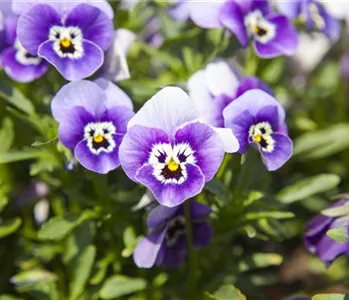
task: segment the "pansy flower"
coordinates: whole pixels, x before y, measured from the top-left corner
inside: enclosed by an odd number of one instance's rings
[[[42,76],[48,70],[48,63],[44,60],[34,55],[31,55],[20,43],[16,36],[16,31],[18,19],[18,16],[14,15],[11,10],[9,2],[0,2],[0,7],[2,14],[1,50],[1,65],[7,75],[15,81],[25,83],[30,82]]]
[[[298,42],[296,30],[286,16],[273,12],[268,0],[248,0],[244,1],[232,0],[227,0],[221,8],[220,13],[220,20],[225,27],[234,33],[239,40],[243,47],[246,47],[252,39],[256,51],[259,56],[265,58],[270,58],[282,55],[293,55],[296,51]]]
[[[308,222],[306,225],[307,230],[303,238],[306,248],[312,253],[318,255],[321,260],[328,266],[337,258],[342,255],[349,255],[349,242],[343,243],[339,243],[328,237],[326,233],[331,229],[342,227],[348,228],[349,224],[349,204],[348,200],[343,199],[338,201]]]
[[[91,4],[85,4],[77,1],[67,2],[56,2],[46,1],[43,3],[35,4],[22,14],[18,22],[17,33],[19,39],[24,48],[28,50],[31,55],[37,55],[43,58],[53,65],[67,80],[78,80],[92,75],[103,63],[104,57],[104,53],[111,45],[114,33],[112,21],[104,11],[106,6],[101,5],[101,9],[97,3]]]
[[[133,256],[135,264],[141,268],[150,268],[155,265],[167,267],[174,267],[181,263],[186,257],[188,252],[187,248],[185,219],[183,205],[171,208],[159,206],[150,212],[147,221],[147,225],[150,230],[149,234],[143,239],[139,243],[135,249]],[[195,249],[199,249],[208,245],[212,237],[212,230],[206,219],[211,211],[207,205],[193,201],[191,201],[189,207],[192,230],[193,241]]]
[[[99,79],[93,82],[83,80],[70,83],[64,86],[53,99],[51,105],[52,113],[54,117],[59,123],[59,138],[63,145],[74,151],[75,156],[81,165],[90,170],[99,173],[104,174],[116,168],[120,165],[118,152],[120,144],[127,130],[127,124],[133,115],[133,106],[129,97],[119,87],[104,79]]]
[[[257,77],[251,76],[241,79],[241,76],[235,67],[223,60],[218,60],[207,65],[205,69],[198,71],[191,76],[188,81],[188,88],[191,98],[195,100],[205,121],[211,125],[217,127],[224,127],[223,109],[235,99],[240,96],[248,90],[253,89],[261,89],[272,95],[273,93],[271,89]]]
[[[288,1],[277,1],[278,7],[282,13],[292,18],[298,18],[305,23],[306,27],[308,31],[316,31],[321,32],[327,36],[330,40],[336,41],[339,37],[341,28],[339,20],[338,20],[328,13],[324,6],[320,2],[312,0],[292,0]]]
[[[121,164],[128,177],[135,182],[141,183],[151,190],[155,197],[162,205],[170,207],[176,206],[200,193],[205,183],[211,180],[217,171],[221,164],[225,151],[234,152],[238,150],[238,142],[230,129],[215,129],[200,120],[200,113],[194,101],[182,90],[176,87],[165,87],[146,103],[129,122],[128,131],[124,138],[120,147],[120,158]]]
[[[260,152],[264,163],[269,171],[273,171],[278,169],[291,157],[293,149],[293,143],[287,134],[285,120],[285,112],[281,105],[270,95],[261,90],[254,89],[246,92],[227,106],[223,112],[225,127],[231,128],[238,139],[240,144],[239,154],[246,153],[248,148],[249,144],[255,145]]]

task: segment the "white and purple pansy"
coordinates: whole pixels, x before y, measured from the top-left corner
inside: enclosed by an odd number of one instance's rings
[[[150,212],[147,221],[147,225],[150,231],[148,235],[140,241],[135,250],[133,256],[135,264],[141,268],[150,268],[155,265],[159,265],[170,268],[175,267],[179,264],[186,258],[188,251],[187,246],[185,220],[183,205],[171,208],[162,206],[158,206]],[[192,200],[189,205],[189,213],[192,225],[192,229],[193,243],[196,250],[204,247],[210,243],[213,234],[210,226],[206,219],[212,210],[206,205]]]
[[[220,20],[222,24],[236,35],[243,47],[246,47],[252,39],[256,51],[259,56],[265,58],[270,58],[282,55],[292,55],[296,52],[298,43],[297,32],[287,17],[283,15],[273,12],[272,8],[267,0],[248,0],[244,1],[234,0],[227,0],[221,8],[220,13]]]
[[[205,183],[211,180],[217,171],[221,164],[225,151],[234,152],[238,150],[239,145],[232,131],[224,128],[216,129],[201,121],[200,113],[196,104],[184,91],[176,87],[165,87],[149,100],[128,123],[128,131],[124,138],[120,147],[120,162],[125,172],[131,180],[143,184],[150,189],[159,203],[165,206],[173,207],[200,193]]]
[[[322,3],[312,0],[298,0],[282,1],[278,0],[277,2],[279,10],[284,14],[291,18],[298,18],[305,23],[307,30],[312,31],[316,31],[321,32],[327,36],[330,40],[337,41],[340,35],[341,28],[339,20],[338,20],[330,14],[326,10]]]
[[[17,38],[16,32],[18,17],[11,12],[9,1],[0,3],[0,7],[2,14],[1,48],[1,65],[7,75],[15,81],[23,83],[31,82],[45,74],[48,68],[48,63],[39,57],[31,54],[23,47]]]
[[[104,174],[115,169],[120,165],[119,156],[119,147],[124,136],[127,130],[127,123],[134,115],[132,102],[128,96],[118,87],[105,79],[99,79],[93,82],[83,80],[69,83],[62,88],[53,99],[51,105],[52,113],[54,117],[59,123],[59,138],[63,145],[74,151],[75,156],[81,165],[90,170],[99,173]]]
[[[62,2],[40,1],[33,1],[21,8],[23,12],[18,22],[17,33],[18,39],[26,50],[32,55],[37,55],[43,58],[53,65],[61,73],[64,78],[71,81],[83,79],[93,74],[102,66],[104,59],[104,51],[108,50],[111,45],[114,33],[112,21],[105,11],[108,6],[103,2],[93,2],[86,4],[76,1]],[[17,0],[13,6],[18,5]]]
[[[293,150],[293,144],[291,140],[288,136],[285,121],[285,112],[281,105],[272,96],[261,90],[254,89],[246,92],[227,106],[223,112],[225,127],[231,128],[238,139],[240,144],[239,154],[246,153],[248,148],[249,144],[254,144],[260,152],[264,163],[269,171],[273,171],[278,169],[288,161],[292,154]]]
[[[261,89],[273,95],[273,91],[263,82],[258,77],[250,76],[242,79],[242,77],[234,66],[223,60],[220,59],[208,64],[204,69],[198,71],[191,76],[188,81],[188,86],[189,94],[193,100],[197,103],[201,114],[204,120],[209,124],[216,127],[224,127],[223,111],[225,107],[248,90],[253,89]]]

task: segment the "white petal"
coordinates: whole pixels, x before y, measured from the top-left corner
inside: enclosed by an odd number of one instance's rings
[[[128,128],[137,125],[161,129],[171,136],[173,137],[177,129],[186,123],[198,120],[200,116],[199,111],[194,101],[181,89],[177,87],[165,87],[156,94],[149,100],[143,106],[130,121],[128,124]]]
[[[109,81],[103,78],[99,78],[94,81],[101,89],[103,89],[107,96],[107,102],[106,104],[107,108],[119,105],[127,107],[133,110],[133,105],[132,101],[128,95],[116,85]]]
[[[238,151],[240,146],[239,143],[232,130],[228,128],[219,128],[215,127],[213,128],[220,137],[223,143],[225,152],[230,153],[234,153]]]
[[[234,97],[238,86],[239,85],[240,77],[237,72],[226,62],[222,60],[218,60],[207,65],[206,70],[206,80],[208,88],[213,95],[216,96],[224,94],[231,97]]]
[[[129,30],[127,29],[121,28],[115,31],[115,38],[114,43],[116,43],[120,45],[121,50],[125,51],[124,52],[124,53],[128,53],[130,48],[135,40],[136,38],[136,34]]]

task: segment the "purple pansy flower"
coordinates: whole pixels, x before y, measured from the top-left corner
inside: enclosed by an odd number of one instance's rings
[[[329,207],[328,212],[336,208],[341,208],[340,213],[335,216],[327,216],[326,210],[309,221],[306,225],[307,231],[304,235],[303,239],[306,247],[311,253],[318,255],[321,260],[328,266],[338,257],[344,254],[349,254],[349,242],[341,243],[335,241],[328,237],[326,233],[328,230],[344,226],[348,228],[349,224],[348,206],[349,204],[348,200],[342,199]]]
[[[92,171],[103,174],[115,169],[120,165],[118,152],[120,144],[127,130],[127,124],[133,115],[133,106],[129,97],[119,87],[104,79],[99,79],[93,82],[83,80],[66,84],[52,100],[51,107],[53,116],[59,123],[59,138],[63,145],[72,150],[80,164]]]
[[[223,111],[225,107],[248,90],[253,89],[261,89],[273,95],[272,90],[264,83],[256,77],[252,76],[247,77],[241,80],[241,76],[233,66],[222,60],[218,60],[207,65],[205,69],[200,70],[191,76],[188,81],[188,88],[191,98],[195,100],[205,121],[211,125],[217,127],[224,127]]]
[[[322,4],[317,1],[311,0],[292,0],[288,1],[278,1],[278,7],[282,13],[290,17],[291,18],[295,18],[299,17],[302,21],[304,21],[308,31],[318,31],[323,33],[329,38],[334,41],[338,39],[340,34],[340,22],[335,18],[328,13]]]
[[[40,56],[56,67],[57,70],[68,80],[78,80],[90,76],[103,65],[104,55],[103,51],[107,51],[112,42],[114,33],[112,21],[103,10],[104,6],[97,7],[97,3],[91,4],[84,4],[79,1],[65,2],[54,2],[46,1],[43,3],[35,4],[23,13],[18,21],[17,34],[20,41],[24,48],[28,50],[30,54]]]
[[[165,87],[146,103],[129,122],[128,131],[124,138],[120,147],[120,158],[121,164],[128,177],[134,181],[143,184],[151,190],[155,197],[162,205],[170,207],[176,206],[200,193],[206,183],[212,179],[220,166],[224,155],[224,151],[236,152],[239,146],[235,137],[230,129],[215,129],[205,123],[200,122],[200,113],[194,101],[182,90],[176,87]]]
[[[272,96],[261,90],[254,89],[246,92],[227,106],[223,112],[225,127],[231,128],[238,139],[240,144],[239,153],[246,153],[248,148],[249,144],[254,144],[260,152],[264,163],[269,171],[273,171],[279,168],[291,157],[293,149],[293,144],[286,131],[285,116],[285,112],[281,105]]]
[[[270,58],[282,55],[293,55],[297,48],[298,40],[296,30],[286,16],[273,12],[268,0],[248,0],[244,1],[234,0],[227,0],[221,8],[220,13],[220,20],[224,26],[234,33],[239,40],[243,47],[246,47],[252,38],[257,54],[261,57],[266,58]]]
[[[10,9],[10,4],[7,2],[0,3],[0,7],[2,14],[1,51],[1,65],[7,75],[15,81],[25,83],[30,82],[42,76],[48,70],[48,64],[42,59],[36,56],[31,55],[20,43],[16,36],[16,32],[18,17],[14,15]]]
[[[183,205],[171,208],[160,206],[156,207],[149,215],[147,221],[147,225],[150,230],[149,235],[142,239],[135,249],[133,257],[136,265],[141,268],[150,268],[155,265],[161,265],[167,267],[174,267],[181,263],[187,256],[187,247],[185,221]],[[192,231],[194,247],[198,249],[202,248],[209,244],[212,237],[212,230],[205,218],[209,216],[211,210],[207,205],[193,201],[190,204],[190,216],[192,224]]]

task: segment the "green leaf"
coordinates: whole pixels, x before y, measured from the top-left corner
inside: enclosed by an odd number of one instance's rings
[[[345,203],[344,205],[340,206],[333,207],[329,208],[326,209],[321,211],[321,214],[330,217],[337,217],[347,215],[349,215],[349,203]]]
[[[34,144],[33,142],[31,146],[36,147],[40,147],[45,146],[53,142],[53,141],[57,141],[58,139],[58,137],[55,137],[47,141],[42,142],[38,141],[35,141]]]
[[[141,291],[145,289],[147,284],[145,280],[141,278],[132,278],[121,275],[115,275],[107,279],[99,293],[100,297],[105,300],[112,299],[123,296],[133,293]]]
[[[240,272],[244,272],[252,269],[269,267],[270,266],[276,266],[280,265],[283,261],[283,257],[281,255],[274,253],[256,253],[252,255],[252,256],[245,260],[240,261],[239,264],[239,268]]]
[[[241,291],[234,286],[232,285],[222,285],[218,290],[213,293],[215,294],[208,294],[211,299],[220,300],[244,300],[248,299],[241,293]]]
[[[92,269],[95,260],[96,254],[96,247],[93,245],[88,245],[77,260],[73,270],[72,278],[70,284],[70,299],[77,299],[83,292]]]
[[[349,295],[347,294],[319,294],[314,296],[310,299],[315,300],[347,300],[349,299]]]
[[[94,213],[91,211],[85,211],[81,214],[72,213],[62,216],[57,216],[52,218],[42,226],[38,233],[38,238],[42,240],[60,240],[64,238],[68,234],[76,227],[86,220],[91,219],[95,217]]]
[[[248,220],[253,220],[263,218],[282,219],[287,219],[295,217],[293,216],[295,215],[291,212],[275,211],[267,211],[263,212],[250,212],[246,214],[245,218]]]
[[[227,190],[226,188],[221,181],[215,178],[213,179],[207,183],[206,183],[204,188],[210,192],[216,195],[222,200],[226,202],[227,200]]]
[[[328,236],[332,239],[340,243],[347,243],[349,239],[348,231],[347,227],[336,227],[338,228],[331,229],[326,232],[327,236]]]
[[[295,146],[293,156],[299,156],[300,159],[317,159],[327,157],[334,154],[349,148],[349,139],[342,138],[349,135],[349,124],[338,124],[325,129],[307,133],[301,136],[294,141]]]
[[[5,86],[2,82],[0,85],[0,97],[7,101],[9,103],[14,106],[21,111],[24,112],[29,115],[35,115],[35,108],[32,102],[24,96],[22,92],[19,89],[12,87]]]
[[[8,203],[8,198],[0,192],[0,212],[1,214],[7,205]]]
[[[19,298],[11,295],[3,294],[4,295],[0,295],[0,300],[24,300],[24,298]]]
[[[40,269],[34,269],[32,270],[24,271],[10,278],[11,283],[21,286],[31,285],[41,281],[46,281],[44,282],[51,281],[55,281],[58,279],[56,275],[46,270]]]
[[[0,153],[4,153],[8,151],[11,147],[13,143],[14,139],[14,133],[13,122],[10,118],[6,118],[3,120],[2,127],[0,130]]]
[[[294,184],[290,186],[286,187],[279,192],[276,197],[283,203],[287,204],[291,203],[308,198],[309,197],[316,194],[325,192],[337,187],[340,182],[340,176],[333,174],[323,174],[303,179],[298,181]]]
[[[0,164],[3,164],[16,162],[20,161],[33,159],[40,158],[43,154],[43,152],[38,150],[27,150],[25,151],[15,151],[4,153],[0,153]]]
[[[134,228],[131,226],[130,226],[126,228],[123,233],[123,239],[125,246],[125,247],[122,252],[122,257],[126,258],[131,256],[135,247],[137,246],[138,241]]]
[[[0,238],[3,238],[13,233],[18,230],[22,223],[22,222],[21,218],[15,218],[13,219],[4,221],[0,226]]]

